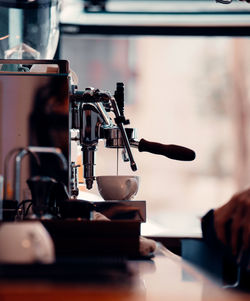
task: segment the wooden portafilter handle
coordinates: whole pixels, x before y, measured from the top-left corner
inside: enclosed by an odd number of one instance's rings
[[[171,159],[185,161],[191,161],[195,159],[196,155],[194,151],[190,149],[185,147],[172,144],[164,144],[153,142],[148,141],[144,139],[139,140],[138,150],[141,152],[149,152],[151,153],[165,156]]]

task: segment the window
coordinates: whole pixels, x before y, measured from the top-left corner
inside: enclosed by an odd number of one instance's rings
[[[226,202],[234,192],[250,184],[249,168],[250,164],[250,40],[245,33],[248,23],[238,27],[234,26],[235,19],[229,13],[224,33],[216,35],[216,27],[219,31],[225,25],[205,26],[202,20],[198,24],[196,16],[192,17],[196,26],[189,28],[189,33],[182,32],[178,35],[164,34],[147,35],[143,33],[138,35],[110,34],[108,28],[105,36],[96,33],[88,35],[81,31],[84,25],[77,27],[80,33],[76,34],[67,32],[69,24],[63,23],[66,29],[61,36],[61,58],[69,60],[71,67],[79,76],[79,90],[92,86],[113,91],[116,82],[123,81],[125,85],[126,100],[125,115],[131,122],[131,126],[137,128],[138,138],[169,144],[179,144],[195,150],[197,155],[196,161],[190,162],[173,161],[161,156],[133,151],[140,178],[140,189],[136,197],[137,200],[147,200],[148,218],[163,222],[167,213],[176,211],[188,214],[202,215],[212,207],[216,207]],[[116,152],[105,148],[99,143],[97,154],[96,175],[116,174]],[[121,161],[119,156],[119,174],[132,173],[128,164]],[[232,30],[237,29],[238,37],[230,37],[230,25]],[[211,35],[204,34],[209,27],[213,31]],[[179,23],[181,29],[187,29],[186,25]],[[247,8],[241,2],[239,7]],[[92,191],[98,193],[96,187]]]

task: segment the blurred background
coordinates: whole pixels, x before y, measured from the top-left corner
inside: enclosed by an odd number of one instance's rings
[[[134,157],[138,167],[136,174],[140,177],[140,188],[136,200],[147,200],[147,215],[150,220],[164,224],[168,221],[175,222],[176,212],[181,217],[175,225],[183,229],[190,227],[185,224],[186,217],[195,216],[197,221],[207,210],[224,204],[237,191],[249,186],[250,182],[250,29],[250,4],[240,1],[234,1],[229,5],[224,5],[211,0],[171,1],[111,1],[53,0],[25,1],[37,3],[36,14],[11,7],[6,0],[0,0],[1,7],[0,14],[0,21],[7,17],[11,25],[13,20],[22,21],[23,16],[28,18],[27,27],[21,28],[15,25],[15,31],[11,32],[11,28],[3,28],[0,40],[0,50],[6,58],[19,58],[19,54],[27,53],[27,58],[52,58],[69,60],[71,70],[77,75],[79,91],[89,86],[114,92],[117,82],[125,82],[125,115],[130,121],[130,126],[137,129],[138,139],[145,139],[166,144],[180,144],[196,151],[196,160],[189,162],[174,161],[167,158],[133,150]],[[96,175],[115,175],[117,171],[117,150],[107,149],[99,142],[96,158]],[[119,153],[119,163],[118,174],[131,174],[129,163],[124,163]],[[98,196],[98,191],[95,183],[92,193]],[[27,44],[20,39],[20,34],[26,37]],[[10,0],[13,5],[18,1]],[[16,38],[20,42],[16,47]],[[40,22],[41,26],[34,26]],[[81,154],[79,149],[79,163]]]
[[[217,207],[229,200],[233,193],[249,185],[250,178],[250,40],[248,36],[231,37],[230,30],[216,36],[216,30],[212,35],[198,34],[192,30],[186,35],[182,31],[169,35],[160,31],[156,35],[147,34],[146,30],[139,34],[121,34],[120,30],[105,29],[107,25],[122,25],[131,21],[133,8],[128,0],[123,8],[128,13],[117,15],[114,11],[120,9],[122,1],[113,1],[113,14],[111,5],[110,12],[95,13],[77,12],[76,6],[72,7],[72,1],[64,1],[65,12],[62,16],[63,26],[60,41],[60,58],[69,60],[71,68],[79,77],[79,90],[90,86],[115,91],[115,82],[125,82],[125,114],[137,131],[138,137],[167,144],[179,144],[195,150],[197,156],[195,161],[189,162],[172,161],[164,157],[133,151],[138,167],[136,174],[140,177],[140,188],[136,200],[147,200],[147,215],[154,220],[162,222],[171,217],[174,212],[183,213],[183,217],[190,214],[201,216],[210,208]],[[134,21],[136,25],[152,23],[156,26],[160,24],[173,24],[179,26],[196,24],[198,29],[208,24],[220,27],[238,25],[249,26],[249,22],[243,21],[250,9],[248,3],[234,2],[231,7],[210,1],[159,1],[161,6],[151,5],[151,15],[143,14],[143,10],[147,9],[148,1],[137,1],[145,4],[140,6],[141,12]],[[116,174],[116,151],[104,148],[100,142],[97,153],[96,175]],[[119,174],[133,174],[128,163],[123,163],[120,155]],[[88,34],[87,29],[82,33],[83,28],[88,25],[91,31],[94,24],[99,27],[100,33]],[[167,23],[161,23],[161,18],[165,18]],[[165,10],[173,14],[164,14]],[[145,15],[149,23],[145,23]],[[135,26],[134,32],[139,32]],[[98,193],[95,185],[94,192]],[[217,13],[221,10],[221,16]]]

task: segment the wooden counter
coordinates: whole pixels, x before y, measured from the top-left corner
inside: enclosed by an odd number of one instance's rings
[[[93,283],[77,282],[62,282],[34,280],[28,282],[21,279],[17,281],[3,280],[0,281],[0,301],[7,301],[23,300],[27,301],[37,301],[41,300],[45,301],[84,300],[101,300],[105,301],[122,300],[130,301],[135,300],[139,301],[144,300],[174,300],[197,301],[205,300],[250,301],[250,295],[246,294],[227,291],[220,288],[203,274],[166,249],[161,248],[155,258],[151,260],[128,261],[128,265],[134,275],[129,282],[109,283],[101,283],[97,284]]]

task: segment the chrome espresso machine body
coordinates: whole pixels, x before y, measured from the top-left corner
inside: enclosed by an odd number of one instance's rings
[[[124,115],[124,87],[123,83],[117,83],[117,89],[113,97],[108,91],[100,91],[99,89],[87,88],[83,91],[74,91],[70,98],[71,128],[71,141],[76,141],[81,145],[83,169],[84,169],[84,177],[87,189],[91,189],[95,178],[94,168],[95,164],[95,155],[98,143],[100,139],[105,139],[105,146],[109,148],[123,148],[123,157],[125,161],[130,161],[131,170],[136,171],[137,167],[132,154],[130,146],[135,145],[136,144],[135,135],[135,130],[131,128],[126,128],[123,126],[129,124],[129,120],[126,119]],[[73,175],[72,182],[71,196],[76,197],[78,193],[78,189],[76,185],[77,181],[76,177],[78,173],[73,169],[77,169],[75,162],[71,162],[72,174]],[[114,112],[114,118],[112,119],[109,113]]]

